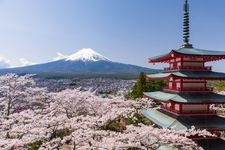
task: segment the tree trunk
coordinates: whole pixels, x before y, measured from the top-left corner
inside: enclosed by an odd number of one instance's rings
[[[76,150],[76,144],[75,141],[73,145],[75,146],[73,146],[73,150]]]
[[[11,99],[9,98],[7,109],[7,116],[11,115],[10,114],[11,106]]]

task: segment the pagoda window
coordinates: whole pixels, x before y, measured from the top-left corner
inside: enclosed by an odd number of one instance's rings
[[[181,89],[181,83],[179,82],[177,83],[176,84],[177,89]]]
[[[171,108],[169,107],[171,107],[171,103],[167,103],[167,105],[166,103],[167,107]]]
[[[171,90],[172,86],[172,82],[169,82],[169,87]]]
[[[175,104],[175,110],[179,112],[180,110],[180,104]]]

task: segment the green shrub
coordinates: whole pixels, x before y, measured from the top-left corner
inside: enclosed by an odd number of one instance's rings
[[[155,80],[147,81],[146,79],[147,77],[145,73],[141,72],[138,79],[136,83],[132,89],[131,92],[126,95],[125,94],[125,98],[129,99],[130,98],[136,99],[137,98],[141,98],[143,97],[143,93],[145,92],[158,91],[162,90],[165,85],[166,87],[167,83],[165,81],[161,80]]]
[[[142,115],[143,114],[135,113],[133,117],[132,118],[128,118],[120,117],[113,120],[108,121],[106,125],[102,128],[105,130],[108,130],[118,132],[123,132],[121,131],[126,130],[126,126],[128,125],[132,125],[137,126],[141,123],[145,125],[152,125],[153,123]]]
[[[63,129],[55,130],[52,134],[50,139],[53,139],[58,137],[62,139],[64,139],[62,138],[69,135],[73,132],[67,128]]]
[[[117,119],[108,121],[108,122],[105,126],[104,128],[103,126],[103,129],[117,132],[121,132],[126,129],[126,123],[124,118],[120,117],[118,118]]]
[[[41,145],[42,145],[42,141],[36,141],[32,143],[30,143],[27,145],[28,149],[29,150],[38,150]]]
[[[215,81],[213,85],[216,91],[221,92],[219,91],[224,91],[225,89],[225,81]]]
[[[126,124],[129,125],[133,124],[134,126],[138,126],[138,124],[143,123],[141,124],[148,125],[152,125],[153,124],[149,119],[145,118],[142,114],[138,113],[135,113],[133,117],[134,118],[127,118],[126,120]]]

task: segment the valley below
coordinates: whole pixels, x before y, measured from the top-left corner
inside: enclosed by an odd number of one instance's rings
[[[36,81],[38,87],[45,87],[47,88],[49,92],[58,92],[67,89],[78,89],[81,91],[86,91],[93,92],[97,94],[107,94],[118,95],[122,95],[130,91],[134,85],[136,81],[137,80],[125,80],[121,79],[105,78],[89,78],[85,79],[81,78],[58,79],[37,78],[36,78],[35,79],[35,83]]]

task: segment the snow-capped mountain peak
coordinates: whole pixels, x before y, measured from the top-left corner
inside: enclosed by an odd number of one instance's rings
[[[84,61],[98,61],[102,60],[109,61],[109,59],[98,53],[93,50],[94,49],[89,48],[86,48],[82,49],[75,53],[71,55],[67,56],[66,60],[69,61],[75,61],[79,60]]]

